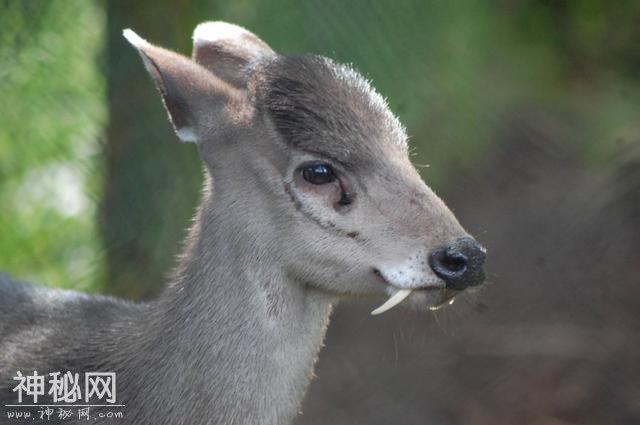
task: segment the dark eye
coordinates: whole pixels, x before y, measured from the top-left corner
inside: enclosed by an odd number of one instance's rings
[[[335,181],[336,177],[332,167],[330,165],[322,163],[317,163],[303,166],[302,171],[302,175],[305,180],[310,183],[316,185],[321,185],[331,183]]]

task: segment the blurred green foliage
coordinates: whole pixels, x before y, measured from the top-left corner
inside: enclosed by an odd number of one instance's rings
[[[2,1],[0,5],[0,189],[0,268],[21,278],[53,286],[88,289],[100,274],[102,261],[94,223],[95,201],[99,196],[100,176],[98,165],[99,141],[105,119],[104,84],[98,65],[104,25],[104,15],[99,4],[81,1]]]
[[[207,19],[227,20],[250,28],[280,52],[293,53],[314,52],[353,64],[371,79],[406,125],[414,150],[414,163],[431,165],[420,169],[429,184],[446,194],[448,177],[483,160],[507,121],[521,114],[562,122],[567,142],[574,145],[578,160],[596,167],[604,165],[620,144],[637,143],[640,126],[640,25],[640,2],[498,0],[490,1],[416,1],[384,2],[324,0],[259,2],[250,0],[114,1],[103,3],[58,0],[46,2],[2,1],[0,63],[0,163],[0,267],[20,277],[59,286],[85,287],[101,283],[104,245],[107,286],[123,278],[118,294],[146,295],[127,288],[128,284],[159,286],[162,276],[169,270],[198,192],[199,166],[193,148],[178,145],[140,61],[119,35],[122,27],[131,27],[150,40],[189,55],[191,28]],[[96,157],[108,107],[112,117],[107,134],[106,172],[101,174],[100,159]],[[113,192],[105,199],[100,232],[96,232],[95,211],[103,197],[102,186]],[[103,74],[99,67],[102,54],[106,63]],[[109,95],[105,95],[105,76],[109,84]]]

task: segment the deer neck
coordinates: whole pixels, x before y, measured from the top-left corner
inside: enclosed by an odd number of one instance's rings
[[[276,253],[271,249],[263,228],[252,229],[234,219],[234,215],[222,210],[225,201],[210,203],[211,191],[207,191],[173,282],[152,308],[155,317],[149,334],[145,336],[141,370],[154,371],[141,382],[156,375],[155,384],[178,383],[171,391],[187,395],[165,415],[174,415],[177,421],[192,417],[189,423],[247,423],[275,424],[288,423],[296,413],[312,374],[314,364],[325,334],[333,299],[326,294],[306,287],[288,275]],[[199,414],[206,418],[198,422]]]

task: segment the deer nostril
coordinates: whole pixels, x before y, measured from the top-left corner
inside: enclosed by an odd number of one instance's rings
[[[467,265],[468,261],[466,257],[462,254],[454,250],[448,249],[445,252],[441,262],[445,269],[455,273],[463,272]]]
[[[470,286],[479,285],[484,279],[483,265],[486,255],[486,250],[472,238],[463,238],[458,239],[448,246],[432,252],[429,259],[429,263],[435,274],[446,282],[447,288],[460,290]]]
[[[451,248],[447,248],[432,252],[430,259],[430,265],[433,271],[441,278],[447,282],[460,278],[466,271],[468,262],[467,258],[460,252]]]

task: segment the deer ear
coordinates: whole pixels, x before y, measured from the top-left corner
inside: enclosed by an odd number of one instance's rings
[[[130,29],[125,29],[123,33],[124,37],[137,49],[162,98],[164,104],[177,135],[184,142],[198,142],[202,140],[213,131],[229,122],[226,116],[229,104],[243,96],[237,89],[213,75],[207,70],[190,59],[177,53],[155,46],[140,37]]]
[[[267,44],[254,34],[239,26],[219,21],[201,23],[195,29],[193,35],[193,59],[221,79],[238,88],[246,88],[248,77],[248,65],[253,61],[261,57],[276,54]]]

